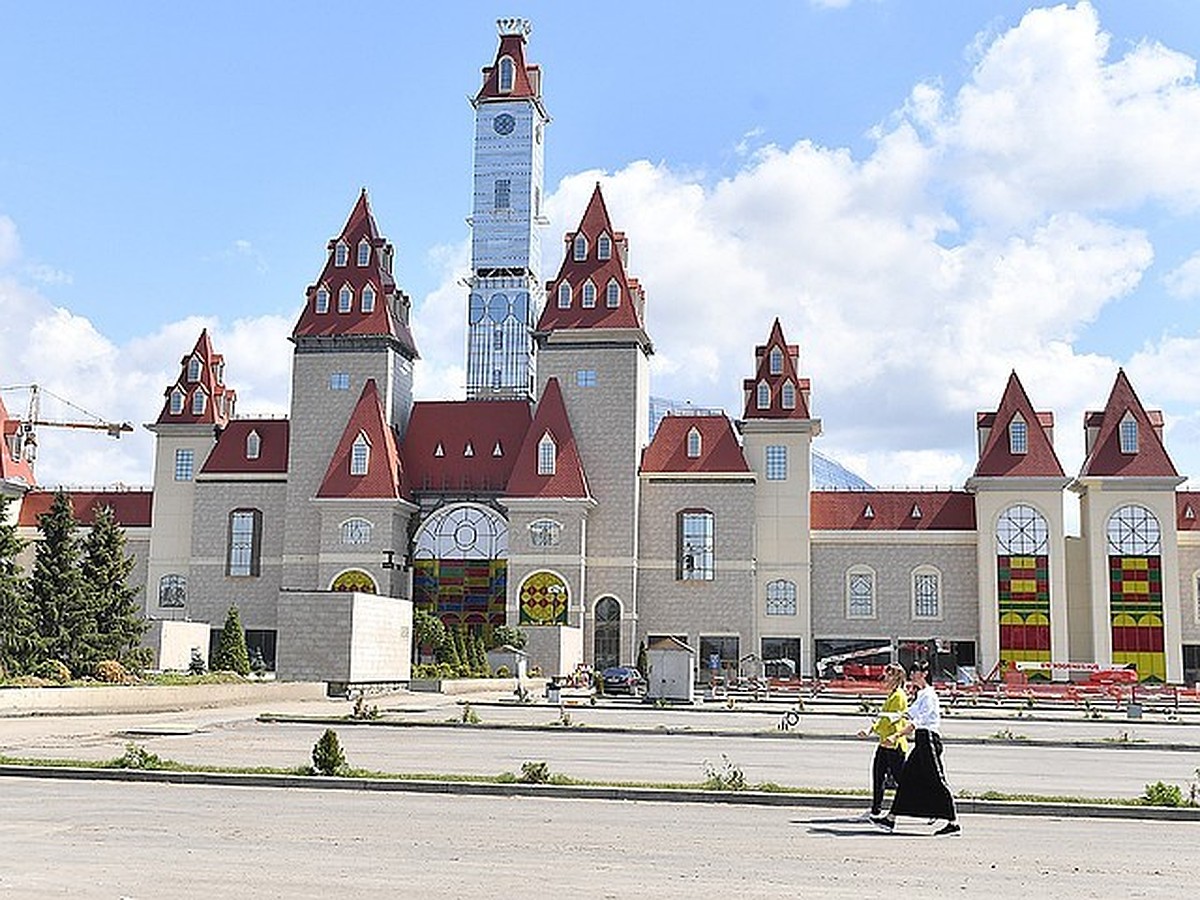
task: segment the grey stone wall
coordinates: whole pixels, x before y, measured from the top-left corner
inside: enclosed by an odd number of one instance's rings
[[[279,640],[277,670],[279,679],[290,681],[322,681],[340,684],[407,681],[410,677],[412,606],[407,600],[352,593],[318,592],[282,592],[279,599]]]
[[[1197,620],[1197,603],[1194,583],[1197,573],[1200,569],[1200,546],[1189,545],[1179,546],[1179,557],[1181,621],[1181,634],[1182,644],[1200,644],[1200,624]]]

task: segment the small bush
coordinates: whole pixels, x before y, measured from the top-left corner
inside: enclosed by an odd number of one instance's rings
[[[511,673],[507,665],[502,665],[498,667],[494,675],[498,678],[506,678],[511,677]]]
[[[461,714],[461,723],[475,725],[481,722],[480,717],[470,703],[464,703]]]
[[[93,673],[96,680],[107,683],[120,684],[125,682],[129,676],[124,667],[118,660],[101,660],[95,665]]]
[[[154,652],[152,648],[144,646],[139,646],[129,650],[122,656],[120,661],[128,673],[135,675],[139,675],[152,666],[154,661]]]
[[[65,684],[71,680],[71,672],[67,665],[57,659],[45,660],[37,666],[32,674],[36,677],[60,684]]]
[[[1179,786],[1159,781],[1153,784],[1147,784],[1141,800],[1144,805],[1170,807],[1180,807],[1185,805],[1182,791]]]
[[[363,692],[359,692],[356,696],[350,718],[354,720],[373,720],[379,718],[381,714],[378,705],[366,705],[365,696]]]
[[[346,768],[346,759],[336,732],[331,729],[326,729],[314,746],[312,752],[313,768],[317,774],[332,776],[338,774]]]
[[[117,768],[150,770],[163,768],[163,760],[140,745],[131,742],[126,744],[124,755],[114,761]]]
[[[708,790],[735,791],[746,790],[747,784],[743,771],[737,766],[732,763],[726,754],[721,754],[722,765],[719,769],[706,759],[704,767],[706,777],[702,787]]]
[[[518,780],[522,783],[533,784],[541,784],[548,783],[552,777],[547,763],[543,761],[535,762],[527,761],[522,764],[522,772]]]

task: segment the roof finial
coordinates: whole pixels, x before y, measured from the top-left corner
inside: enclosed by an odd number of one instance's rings
[[[498,19],[497,24],[498,30],[501,37],[515,35],[524,38],[531,32],[532,28],[531,23],[526,19],[518,17],[511,17]]]

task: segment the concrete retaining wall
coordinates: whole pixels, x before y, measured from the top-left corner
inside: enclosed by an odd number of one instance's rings
[[[0,716],[161,712],[239,704],[271,703],[286,701],[323,699],[326,695],[326,685],[322,682],[269,682],[257,683],[166,686],[139,685],[90,687],[0,688]]]

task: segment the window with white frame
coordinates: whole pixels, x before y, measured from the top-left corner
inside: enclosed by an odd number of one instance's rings
[[[199,356],[193,356],[188,360],[187,376],[187,380],[194,383],[200,380],[202,372],[202,362]]]
[[[330,304],[330,294],[327,288],[323,286],[317,290],[316,294],[315,311],[319,314],[324,314],[328,312]]]
[[[339,291],[338,300],[338,311],[341,313],[347,313],[351,311],[353,302],[353,291],[348,285],[344,285]]]
[[[847,618],[854,619],[875,618],[875,574],[873,570],[864,566],[856,566],[849,569],[846,576],[846,612]]]
[[[511,179],[506,178],[502,179],[496,179],[494,183],[494,208],[499,209],[509,209],[511,201]]]
[[[361,309],[363,313],[369,313],[373,311],[375,305],[376,295],[375,291],[371,285],[368,285],[363,288],[361,299]]]
[[[171,415],[180,415],[183,411],[186,399],[185,393],[177,387],[171,391],[169,411]]]
[[[757,387],[756,395],[756,404],[758,409],[766,409],[770,407],[770,390],[769,385],[765,382],[760,382]]]
[[[794,384],[790,381],[785,381],[782,386],[781,393],[781,404],[784,409],[794,409],[796,406],[796,389]]]
[[[547,432],[540,440],[538,446],[538,476],[550,476],[556,474],[556,445],[551,435]]]
[[[370,444],[365,434],[360,432],[354,441],[351,448],[350,469],[350,474],[354,476],[362,476],[367,474],[369,468],[370,452]]]
[[[185,608],[187,594],[185,577],[178,574],[168,574],[160,577],[158,597],[158,607],[163,608]]]
[[[596,288],[594,283],[590,279],[584,283],[582,290],[582,307],[587,308],[594,308],[596,305]]]
[[[570,284],[565,281],[560,283],[558,290],[558,307],[561,309],[567,309],[571,307],[572,292]]]
[[[779,347],[775,347],[770,351],[769,360],[769,366],[770,374],[775,375],[783,374],[783,354]]]
[[[941,619],[940,594],[940,584],[941,576],[939,571],[932,567],[920,567],[913,571],[912,580],[912,602],[913,618],[920,619]]]
[[[335,258],[334,260],[335,266],[343,267],[347,265],[349,249],[347,245],[343,242],[339,241],[335,248]]]
[[[252,430],[247,434],[245,446],[245,455],[248,460],[255,460],[261,457],[261,438],[259,434],[256,430]]]
[[[536,547],[551,547],[559,545],[561,540],[561,526],[558,522],[546,519],[530,522],[529,529],[531,546]]]
[[[587,256],[588,244],[586,236],[580,232],[574,239],[573,246],[573,259],[578,262],[586,260]]]
[[[174,481],[187,482],[192,481],[194,474],[194,450],[190,449],[181,448],[175,450]]]
[[[341,544],[358,545],[370,543],[372,535],[372,523],[362,518],[357,517],[346,520],[341,526]]]
[[[788,473],[788,460],[787,447],[783,445],[768,445],[765,449],[765,464],[767,480],[778,481],[786,480]]]
[[[508,93],[513,90],[515,78],[515,64],[511,57],[505,56],[499,61],[498,86],[499,93]]]
[[[348,372],[333,372],[330,376],[329,386],[330,390],[339,391],[346,391],[350,389],[350,376]]]
[[[705,510],[687,510],[678,514],[678,523],[677,580],[714,580],[714,514]]]
[[[262,512],[256,509],[239,509],[230,512],[226,572],[229,576],[241,577],[256,576],[260,575],[260,557],[262,522]]]
[[[618,282],[614,278],[608,282],[606,289],[606,308],[618,308],[620,304],[620,287]]]
[[[1112,554],[1145,556],[1161,554],[1161,528],[1157,517],[1145,507],[1130,504],[1118,508],[1109,518],[1107,528],[1108,553]]]
[[[207,406],[207,395],[203,388],[198,388],[192,396],[192,403],[191,410],[193,415],[203,415]]]
[[[795,616],[797,612],[797,597],[796,586],[793,582],[785,580],[775,580],[766,585],[766,615],[773,616]]]
[[[696,427],[692,427],[688,432],[686,438],[686,453],[689,458],[696,458],[700,457],[702,449],[702,437],[700,432]]]
[[[358,245],[357,264],[360,268],[368,265],[370,258],[370,244],[368,240],[364,238]]]
[[[1128,411],[1119,424],[1119,434],[1120,452],[1124,454],[1136,454],[1138,450],[1139,438],[1137,420]]]
[[[1011,421],[1009,427],[1009,437],[1010,453],[1017,455],[1025,455],[1028,450],[1028,436],[1027,423],[1018,412]]]
[[[607,234],[601,234],[597,240],[597,258],[601,261],[611,259],[611,248],[612,250],[611,240]]]

